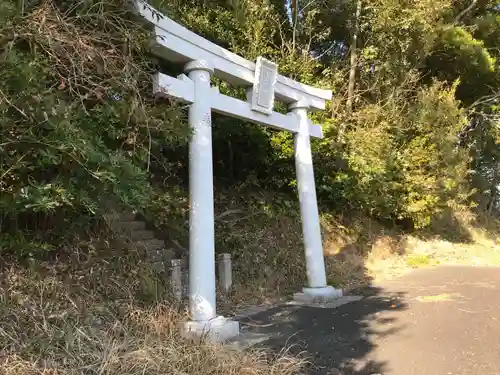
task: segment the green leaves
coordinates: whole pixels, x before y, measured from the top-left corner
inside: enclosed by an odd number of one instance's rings
[[[404,219],[421,228],[446,207],[467,204],[479,175],[486,183],[480,191],[493,191],[500,177],[491,173],[500,158],[498,143],[498,56],[499,16],[493,7],[481,6],[456,22],[457,15],[468,6],[447,0],[400,1],[386,0],[363,1],[360,12],[353,111],[346,111],[347,72],[350,67],[349,53],[357,1],[332,2],[327,0],[299,3],[299,18],[290,22],[282,1],[158,0],[153,5],[195,32],[252,61],[261,54],[277,62],[281,73],[314,86],[333,88],[335,93],[328,111],[311,114],[313,122],[324,124],[325,138],[312,143],[319,198],[333,210],[363,210],[375,217],[393,220]],[[97,217],[104,210],[103,201],[113,199],[149,215],[161,225],[172,226],[185,232],[187,143],[190,135],[185,109],[175,102],[155,101],[151,96],[151,72],[162,68],[176,70],[181,66],[155,65],[147,50],[148,32],[121,0],[74,2],[55,0],[42,2],[25,2],[22,10],[13,1],[0,2],[0,220],[4,220],[2,231],[15,227],[21,216],[43,217],[56,229],[61,217]],[[214,115],[213,137],[215,181],[222,185],[292,192],[295,187],[292,135]],[[219,83],[223,92],[243,98],[245,89]],[[346,126],[346,144],[337,143],[337,129]],[[471,123],[472,118],[480,124],[467,131],[460,146],[457,138]],[[36,219],[27,226],[29,231],[42,228]],[[287,112],[286,103],[276,107],[278,111]]]
[[[415,99],[409,104],[404,93],[408,88],[402,88],[387,104],[367,106],[356,114],[355,124],[348,136],[348,156],[349,164],[356,182],[350,194],[353,199],[357,199],[361,205],[373,215],[388,218],[411,219],[416,227],[423,227],[429,224],[433,216],[442,211],[452,200],[459,204],[465,203],[459,195],[468,189],[469,158],[466,149],[458,147],[457,134],[467,122],[465,114],[454,97],[454,88],[448,89],[441,83],[437,83],[417,90]]]
[[[138,209],[145,206],[152,192],[147,169],[151,162],[151,150],[159,140],[181,144],[187,141],[189,134],[179,107],[174,104],[155,103],[150,94],[151,59],[142,52],[145,32],[121,0],[106,3],[86,2],[76,6],[60,1],[32,4],[26,8],[24,17],[12,18],[12,23],[1,23],[0,31],[0,204],[2,231],[15,230],[21,217],[41,217],[53,227],[62,226],[61,217],[98,216],[104,212],[104,200],[118,199],[123,205]],[[76,233],[59,231],[58,238],[44,237],[48,241],[62,242]],[[27,233],[35,234],[41,229],[39,220],[28,221]]]

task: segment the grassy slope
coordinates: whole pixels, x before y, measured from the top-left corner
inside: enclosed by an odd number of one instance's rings
[[[435,223],[434,228],[421,232],[405,233],[400,231],[388,230],[367,220],[359,220],[354,225],[335,231],[326,232],[326,251],[330,256],[327,261],[329,265],[330,277],[348,288],[357,286],[373,280],[381,280],[393,278],[408,272],[415,268],[433,266],[440,264],[451,265],[467,265],[500,266],[500,247],[498,243],[500,236],[500,226],[496,220],[477,217],[469,213],[454,213],[451,218]]]
[[[152,274],[146,262],[136,253],[124,250],[117,241],[108,248],[87,243],[76,244],[51,262],[19,262],[3,259],[0,272],[0,375],[48,374],[287,374],[298,373],[303,364],[301,360],[286,357],[270,358],[263,353],[251,352],[242,353],[214,345],[186,343],[178,335],[175,322],[184,317],[182,311],[169,302],[168,288],[162,279]],[[352,288],[365,284],[376,278],[394,277],[413,268],[438,263],[483,264],[500,265],[500,252],[496,244],[494,231],[475,228],[472,220],[461,219],[461,238],[447,241],[422,233],[409,235],[385,228],[367,219],[348,219],[325,215],[322,219],[329,280],[337,285]],[[305,284],[305,270],[298,211],[296,206],[277,209],[276,199],[262,196],[247,199],[233,200],[218,208],[217,233],[217,249],[233,253],[235,286],[233,295],[218,299],[224,311],[288,295]]]
[[[190,344],[180,339],[175,325],[183,316],[174,305],[168,303],[168,295],[161,280],[152,274],[146,265],[136,253],[113,250],[94,251],[88,245],[73,249],[72,256],[52,262],[40,262],[21,265],[11,261],[2,263],[0,290],[0,375],[82,374],[137,375],[142,374],[287,374],[296,373],[301,365],[300,361],[283,356],[279,358],[267,358],[264,353],[252,352],[243,353],[209,344]]]

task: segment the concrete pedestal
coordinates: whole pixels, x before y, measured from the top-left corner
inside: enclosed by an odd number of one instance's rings
[[[324,286],[326,287],[314,288],[309,288],[307,287],[303,288],[303,292],[295,293],[294,296],[294,301],[299,303],[308,304],[319,304],[328,303],[342,297],[343,293],[341,289],[336,289],[330,286]]]
[[[239,323],[223,317],[219,316],[208,321],[195,321],[181,322],[180,327],[181,335],[186,338],[195,339],[205,338],[209,341],[218,343],[227,341],[236,337],[239,335]]]

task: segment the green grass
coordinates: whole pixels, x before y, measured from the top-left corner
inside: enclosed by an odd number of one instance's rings
[[[342,286],[345,281],[341,275],[328,275],[328,281],[327,279],[328,285],[335,287],[339,287]]]
[[[411,254],[405,259],[407,265],[413,268],[417,268],[424,267],[428,266],[434,263],[432,258],[429,255],[425,254]]]
[[[449,294],[445,293],[443,294],[435,295],[421,296],[417,297],[416,300],[423,303],[444,302],[449,302],[460,296],[459,294]]]

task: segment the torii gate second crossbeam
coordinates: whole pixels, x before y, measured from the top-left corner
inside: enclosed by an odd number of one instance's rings
[[[172,97],[189,104],[189,123],[193,131],[189,146],[190,232],[189,241],[189,293],[191,321],[184,322],[181,327],[183,333],[187,335],[208,334],[213,340],[224,341],[239,334],[239,323],[216,315],[216,303],[214,216],[211,112],[216,112],[294,134],[294,150],[307,271],[308,286],[294,296],[303,300],[324,301],[338,298],[343,292],[327,285],[310,144],[310,137],[322,138],[321,126],[313,124],[307,116],[309,110],[325,110],[325,101],[331,99],[333,92],[305,85],[278,74],[277,65],[259,56],[256,64],[230,52],[193,33],[160,13],[142,0],[136,0],[136,11],[154,27],[155,37],[152,50],[160,57],[173,62],[183,64],[185,73],[175,78],[158,72],[154,78],[154,93],[159,96]],[[247,102],[220,93],[216,87],[211,87],[211,75],[247,89]],[[286,115],[273,111],[275,99],[288,105],[290,112]]]

